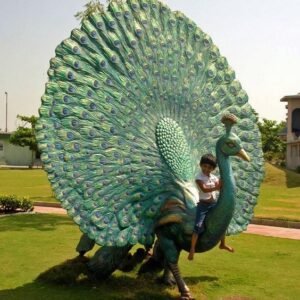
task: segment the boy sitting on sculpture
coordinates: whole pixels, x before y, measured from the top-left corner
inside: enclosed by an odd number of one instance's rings
[[[207,154],[202,156],[200,162],[200,167],[201,171],[196,178],[196,182],[199,192],[199,201],[197,205],[196,219],[193,233],[192,238],[190,251],[188,257],[189,260],[193,260],[195,249],[198,239],[200,233],[204,231],[203,224],[206,216],[209,211],[216,205],[219,193],[218,191],[222,188],[222,183],[219,178],[212,174],[215,169],[217,165],[216,159],[212,154]],[[225,243],[225,234],[220,241],[219,248],[226,250],[230,252],[234,252],[234,249]]]

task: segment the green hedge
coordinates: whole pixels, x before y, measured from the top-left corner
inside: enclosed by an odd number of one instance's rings
[[[8,212],[25,211],[25,212],[34,210],[33,209],[33,202],[27,198],[25,197],[18,197],[14,195],[0,195],[0,212]]]

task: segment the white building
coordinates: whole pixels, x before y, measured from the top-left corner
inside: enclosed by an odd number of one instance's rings
[[[281,99],[281,102],[287,102],[286,108],[288,109],[287,116],[287,143],[286,164],[287,168],[291,169],[295,169],[300,166],[300,93],[296,95],[286,96]]]
[[[12,145],[9,141],[9,140],[11,133],[7,132],[1,132],[0,130],[0,165],[28,166],[32,164],[32,151],[28,148],[30,147],[22,147],[14,145]]]

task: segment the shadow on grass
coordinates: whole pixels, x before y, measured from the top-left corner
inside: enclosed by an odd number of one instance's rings
[[[286,181],[286,186],[289,188],[295,188],[300,187],[300,174],[294,171],[290,170],[288,170],[284,168],[274,165],[273,166],[279,170],[283,171],[285,173]]]
[[[89,259],[84,257],[76,257],[76,258],[68,260],[63,263],[53,267],[38,276],[34,282],[26,284],[18,288],[0,291],[0,299],[14,300],[23,299],[29,299],[33,300],[38,299],[70,299],[74,300],[79,299],[85,299],[94,300],[103,299],[107,300],[116,299],[129,300],[134,299],[138,300],[151,299],[155,300],[178,299],[179,294],[176,287],[174,287],[176,296],[171,295],[166,286],[158,284],[156,280],[157,276],[152,274],[148,274],[137,278],[125,275],[119,276],[114,275],[103,281],[99,282],[90,278],[86,265]],[[187,284],[196,284],[201,281],[217,281],[218,277],[202,276],[197,277],[185,277]]]
[[[76,257],[61,264],[53,267],[38,276],[34,282],[25,285],[14,289],[0,291],[0,299],[60,299],[85,299],[94,300],[103,299],[107,300],[114,299],[120,299],[124,300],[128,299],[151,299],[155,300],[176,299],[179,297],[174,297],[167,292],[165,287],[156,283],[154,279],[149,277],[135,278],[128,276],[112,276],[106,280],[100,282],[89,278],[86,264],[89,259],[87,258]]]
[[[41,231],[51,231],[62,225],[67,225],[74,226],[74,223],[66,216],[61,216],[58,218],[57,216],[49,214],[38,215],[38,214],[25,214],[20,215],[14,214],[13,215],[4,217],[0,219],[0,231],[22,231],[28,229],[33,229]]]

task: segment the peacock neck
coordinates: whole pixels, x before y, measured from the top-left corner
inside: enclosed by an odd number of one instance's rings
[[[233,209],[234,208],[235,198],[235,183],[233,174],[230,161],[230,157],[223,154],[223,153],[218,145],[216,150],[217,154],[217,159],[219,167],[220,173],[220,177],[223,183],[222,187],[218,201],[218,206],[225,207],[229,209]]]
[[[217,159],[219,167],[220,173],[220,177],[222,181],[222,187],[218,201],[218,205],[217,205],[216,209],[221,210],[226,213],[224,214],[226,215],[230,215],[230,219],[231,217],[234,209],[235,201],[235,183],[233,174],[230,161],[230,157],[226,155],[224,155],[219,146],[219,143],[217,143],[216,151],[217,155]]]

